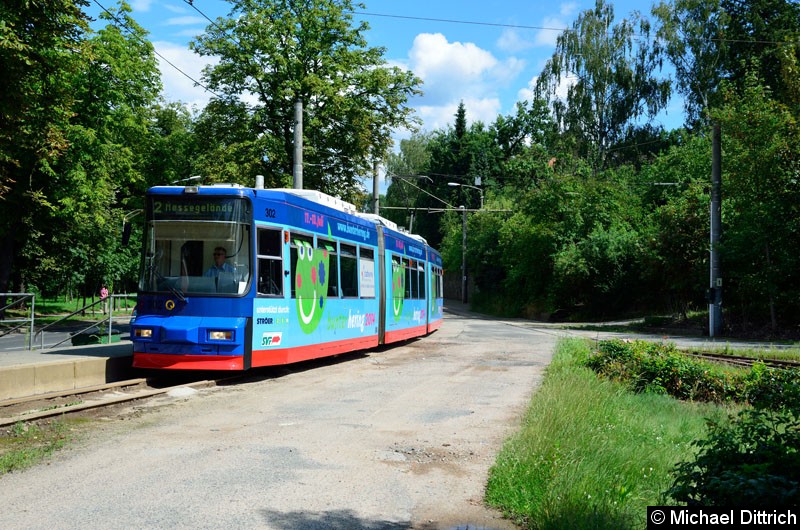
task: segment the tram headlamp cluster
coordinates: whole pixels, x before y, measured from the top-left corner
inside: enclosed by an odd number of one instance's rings
[[[134,336],[137,338],[152,338],[153,332],[154,331],[150,328],[136,328],[134,331]]]
[[[233,338],[233,332],[229,330],[208,330],[208,336],[209,340],[222,341],[231,341]]]

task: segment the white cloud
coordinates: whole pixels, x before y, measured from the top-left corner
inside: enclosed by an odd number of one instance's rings
[[[443,128],[452,123],[459,103],[464,102],[469,122],[480,120],[486,123],[492,123],[502,108],[498,90],[513,81],[525,67],[525,61],[512,57],[500,61],[491,53],[473,43],[449,42],[444,35],[423,33],[416,36],[408,56],[409,60],[406,67],[423,80],[423,95],[408,102],[414,106],[425,130]]]
[[[186,16],[172,17],[168,19],[163,23],[166,25],[172,26],[179,25],[203,25],[206,21],[205,19],[199,16],[194,16],[188,15]]]
[[[215,58],[201,57],[191,51],[186,47],[163,41],[158,41],[153,44],[158,53],[169,61],[174,67],[159,57],[159,68],[162,73],[163,95],[167,101],[180,101],[191,106],[204,107],[213,95],[200,86],[196,86],[192,80],[202,82],[201,71],[208,64],[215,64],[219,61]],[[176,67],[193,79],[188,78],[175,68]]]
[[[564,32],[562,31],[570,26],[560,18],[552,17],[546,17],[542,22],[542,29],[537,32],[533,44],[538,47],[554,47],[556,44],[557,38]]]
[[[459,103],[463,101],[465,107],[467,122],[472,123],[480,120],[486,124],[494,122],[500,112],[501,104],[499,98],[492,97],[488,98],[466,98],[443,105],[421,105],[417,107],[418,116],[423,120],[425,130],[443,129],[454,124]]]
[[[152,4],[154,0],[133,0],[130,4],[133,11],[136,12],[145,12],[149,11]]]
[[[559,5],[559,12],[557,16],[550,16],[544,17],[539,25],[543,28],[538,31],[534,39],[533,45],[538,47],[555,46],[557,37],[562,34],[565,29],[571,28],[571,22],[576,18],[575,16],[579,10],[579,6],[577,2],[567,2]]]
[[[482,74],[496,65],[497,61],[491,53],[480,48],[473,43],[448,42],[445,36],[440,33],[433,34],[423,33],[416,36],[409,55],[412,69],[418,76],[427,82],[449,80],[450,83],[469,82],[480,78]]]
[[[501,50],[512,53],[515,53],[529,49],[534,46],[534,42],[524,36],[522,31],[514,28],[506,28],[497,41],[496,46]]]

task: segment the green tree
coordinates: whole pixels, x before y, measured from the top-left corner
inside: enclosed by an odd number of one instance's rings
[[[726,284],[725,295],[742,319],[754,325],[768,322],[774,332],[782,319],[782,324],[795,326],[800,320],[800,305],[797,294],[800,289],[800,261],[795,250],[800,244],[800,147],[800,129],[797,120],[786,106],[772,99],[768,90],[758,82],[755,71],[750,76],[743,92],[728,90],[726,104],[712,114],[723,130],[723,229],[722,258],[729,280]]]
[[[195,162],[196,173],[204,177],[204,182],[228,182],[252,185],[255,175],[260,174],[265,175],[265,185],[269,187],[291,187],[291,172],[269,170],[273,166],[267,158],[270,153],[281,153],[284,146],[282,139],[266,134],[258,135],[254,134],[254,118],[247,104],[235,98],[212,99],[196,120],[193,127],[195,141],[197,145],[197,156]]]
[[[240,0],[233,2],[229,18],[215,21],[190,45],[199,55],[219,57],[219,63],[204,70],[204,79],[211,89],[220,94],[226,106],[233,107],[240,96],[253,96],[256,101],[248,105],[246,118],[239,121],[248,138],[258,139],[258,146],[245,146],[243,151],[255,155],[265,174],[277,181],[291,174],[295,101],[302,101],[304,106],[304,186],[347,198],[353,197],[359,176],[371,173],[373,159],[382,159],[391,143],[390,135],[394,128],[412,125],[406,99],[416,94],[420,81],[409,72],[385,65],[382,48],[368,47],[364,35],[367,24],[353,25],[352,11],[359,6],[350,0]],[[236,152],[237,148],[231,144],[227,149]]]
[[[614,26],[614,7],[603,0],[597,0],[594,9],[584,11],[570,29],[558,36],[555,53],[547,62],[537,81],[536,95],[551,101],[556,123],[562,124],[564,133],[574,138],[580,155],[586,157],[597,171],[604,168],[608,149],[621,140],[643,115],[652,118],[666,105],[670,94],[670,82],[655,77],[654,73],[659,66],[659,50],[650,45],[650,23],[636,12]],[[565,100],[559,97],[559,89],[566,83],[568,87]]]
[[[69,147],[68,131],[77,100],[70,80],[85,64],[84,50],[87,21],[81,8],[87,4],[83,0],[30,2],[9,0],[0,5],[0,118],[0,262],[0,292],[8,292],[13,275],[17,290],[24,289],[27,269],[19,264],[20,253],[33,257],[28,249],[32,241],[46,240],[45,234],[52,232],[54,227],[41,224],[41,217],[57,207],[49,193],[54,175],[53,167]]]
[[[792,109],[795,115],[800,114],[800,4],[795,0],[720,0],[721,7],[729,17],[724,36],[728,43],[722,66],[723,72],[741,89],[745,88],[750,72],[755,70],[763,85],[771,88],[770,96]]]
[[[96,294],[103,282],[111,286],[113,280],[124,275],[130,276],[137,266],[133,248],[120,249],[122,218],[127,210],[141,206],[140,198],[149,183],[145,172],[152,147],[151,123],[161,87],[160,75],[152,44],[147,39],[147,33],[132,19],[130,6],[123,1],[99,15],[107,23],[86,41],[86,66],[70,82],[78,100],[68,132],[69,148],[54,169],[48,196],[56,207],[40,216],[41,227],[59,226],[63,229],[48,241],[45,247],[47,256],[56,256],[55,261],[45,268],[33,261],[26,267],[44,277],[60,273],[71,278],[72,284],[81,287],[84,295]]]
[[[707,122],[708,112],[722,76],[721,66],[728,41],[723,39],[728,22],[729,16],[720,6],[720,0],[667,0],[653,7],[652,13],[661,23],[655,35],[664,42],[664,52],[675,68],[676,90],[683,96],[687,123],[701,125]]]
[[[639,178],[641,185],[639,193],[648,214],[643,233],[647,246],[645,257],[645,271],[641,281],[651,295],[648,301],[655,310],[669,309],[687,319],[689,310],[703,304],[703,294],[708,285],[709,257],[709,182],[711,171],[711,146],[709,136],[691,136],[683,135],[681,142],[659,157],[650,165],[642,170]]]
[[[386,160],[386,178],[389,183],[384,204],[387,209],[380,214],[400,225],[413,228],[411,221],[411,215],[416,216],[415,207],[418,196],[424,192],[420,186],[425,186],[428,178],[426,174],[429,168],[430,154],[428,150],[430,134],[414,133],[411,138],[400,140],[400,149],[398,153],[389,153]],[[405,210],[398,210],[394,208],[405,208]]]
[[[194,125],[191,114],[183,104],[173,103],[157,105],[152,109],[152,118],[149,125],[148,137],[150,141],[144,171],[149,185],[168,184],[195,175],[196,164],[195,160],[198,156],[197,142],[200,136],[194,134]]]

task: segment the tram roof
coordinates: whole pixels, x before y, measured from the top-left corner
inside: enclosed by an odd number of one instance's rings
[[[408,237],[427,246],[428,244],[425,238],[419,235],[411,233],[403,228],[398,226],[395,222],[376,214],[358,212],[354,204],[345,201],[316,190],[287,188],[248,188],[239,184],[223,183],[202,185],[188,185],[184,186],[172,185],[157,186],[150,188],[148,192],[159,194],[182,193],[188,195],[196,194],[201,195],[217,195],[235,192],[241,196],[249,192],[258,196],[258,192],[281,193],[302,198],[310,201],[354,216],[371,223],[384,226],[400,235]]]

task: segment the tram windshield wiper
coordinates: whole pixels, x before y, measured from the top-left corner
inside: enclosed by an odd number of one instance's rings
[[[168,278],[164,277],[158,270],[157,266],[155,264],[151,264],[148,268],[150,272],[154,273],[156,277],[170,293],[182,302],[186,302],[185,296],[181,289],[172,284],[172,281]]]

